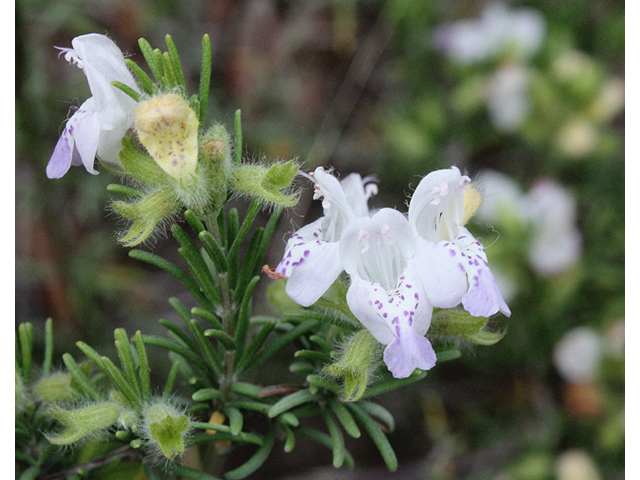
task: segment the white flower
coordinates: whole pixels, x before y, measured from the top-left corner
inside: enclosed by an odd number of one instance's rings
[[[530,113],[532,102],[529,93],[529,88],[531,72],[526,67],[516,64],[511,64],[499,68],[489,79],[486,102],[490,119],[495,128],[504,132],[513,132],[520,128]]]
[[[487,317],[499,311],[508,316],[510,311],[489,268],[485,251],[481,244],[463,227],[481,204],[481,195],[469,185],[470,181],[469,177],[461,175],[457,166],[450,169],[435,171],[423,178],[413,194],[410,202],[408,216],[410,224],[417,238],[416,251],[416,264],[420,266],[417,273],[427,292],[432,304],[437,307],[450,308],[462,303],[465,309],[475,316]]]
[[[589,327],[581,326],[573,329],[566,333],[554,349],[554,363],[560,374],[567,382],[576,382],[589,381],[594,379],[601,359],[603,339],[596,331]]]
[[[419,280],[413,258],[415,251],[415,239],[406,217],[396,210],[385,208],[370,217],[361,217],[349,222],[340,239],[340,255],[345,270],[351,277],[351,284],[347,293],[347,302],[352,312],[380,343],[387,346],[384,352],[384,362],[395,378],[409,377],[415,369],[428,370],[435,365],[436,355],[429,341],[425,336],[431,322],[432,306],[422,285]]]
[[[502,3],[491,3],[486,6],[477,20],[462,20],[441,26],[436,30],[434,38],[437,47],[441,49],[454,60],[465,64],[480,62],[496,57],[509,48],[516,49],[516,53],[521,57],[530,58],[539,50],[543,42],[546,28],[546,22],[540,13],[532,9],[523,8],[510,10]]]
[[[582,241],[581,234],[576,225],[577,209],[575,198],[566,189],[556,182],[550,179],[544,179],[538,181],[523,198],[522,205],[522,213],[531,225],[532,241],[529,250],[529,260],[533,269],[541,276],[552,276],[563,272],[575,265],[581,256],[582,248]]]
[[[73,49],[60,48],[66,59],[81,68],[87,77],[92,96],[84,102],[67,123],[47,166],[46,173],[49,178],[61,178],[71,166],[84,165],[87,171],[93,174],[99,173],[93,168],[96,155],[106,162],[119,164],[118,154],[121,148],[121,140],[127,130],[132,124],[132,115],[136,103],[131,97],[112,85],[112,81],[118,81],[138,92],[136,83],[126,64],[122,53],[115,44],[106,36],[97,34],[88,34],[77,37],[72,40]]]
[[[322,199],[324,216],[294,233],[287,242],[284,257],[275,270],[276,277],[288,277],[286,288],[286,292],[294,301],[303,306],[310,306],[323,295],[344,269],[340,260],[339,247],[340,236],[348,225],[358,217],[368,216],[369,212],[367,201],[377,190],[376,185],[371,183],[369,178],[362,179],[359,174],[350,174],[340,183],[336,178],[319,166],[310,176],[315,183],[314,199]]]

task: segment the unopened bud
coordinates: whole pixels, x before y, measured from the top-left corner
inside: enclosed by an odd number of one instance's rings
[[[47,436],[47,439],[52,443],[58,445],[68,445],[77,441],[88,435],[96,433],[109,427],[117,421],[119,414],[119,408],[115,403],[109,402],[102,402],[85,407],[73,410],[64,410],[56,406],[50,407],[48,412],[57,420],[67,428],[57,435]]]
[[[381,346],[375,339],[368,330],[362,330],[351,338],[346,347],[341,358],[338,362],[324,368],[324,372],[330,376],[344,379],[344,397],[343,401],[348,402],[356,401],[361,398],[366,389],[369,379],[371,373],[379,363]]]
[[[73,398],[71,387],[72,379],[71,375],[63,373],[55,373],[43,378],[36,383],[33,388],[34,393],[39,400],[46,402],[56,402]]]

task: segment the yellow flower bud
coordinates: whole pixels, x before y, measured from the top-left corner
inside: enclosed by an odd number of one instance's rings
[[[198,130],[199,122],[195,113],[183,98],[175,94],[168,94],[154,97],[139,104],[135,114],[135,126],[140,140],[151,156],[165,172],[182,183],[190,183],[191,176],[195,171],[198,159]]]

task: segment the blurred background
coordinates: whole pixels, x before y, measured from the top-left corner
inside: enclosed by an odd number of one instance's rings
[[[144,36],[154,47],[165,49],[164,34],[173,35],[192,93],[197,89],[202,34],[209,33],[214,48],[210,116],[232,128],[234,110],[241,109],[246,153],[248,157],[298,158],[309,172],[319,165],[332,166],[341,174],[377,175],[380,189],[371,206],[404,209],[408,195],[427,172],[455,165],[468,174],[484,194],[484,205],[468,227],[481,239],[513,316],[492,319],[493,328],[507,335],[493,347],[462,347],[463,358],[436,366],[423,382],[378,398],[397,418],[397,430],[390,435],[401,465],[398,473],[388,474],[374,447],[361,438],[350,446],[358,467],[354,472],[330,467],[331,451],[301,444],[290,454],[275,454],[252,479],[410,479],[585,480],[624,479],[624,256],[624,170],[625,14],[623,1],[549,0],[501,3],[465,0],[244,0],[16,0],[16,323],[31,321],[39,332],[46,317],[54,318],[58,352],[80,355],[74,343],[81,339],[110,356],[114,327],[159,334],[158,318],[174,319],[166,298],[176,296],[189,306],[192,302],[174,279],[128,258],[126,249],[117,246],[114,232],[123,227],[107,209],[109,174],[93,176],[76,167],[60,180],[47,180],[44,171],[66,117],[90,95],[85,77],[76,67],[68,65],[53,46],[69,47],[72,37],[91,32],[106,33],[135,61],[145,68],[136,40]],[[267,262],[276,265],[291,230],[321,215],[307,187],[298,206],[281,219]],[[180,264],[172,239],[161,236],[145,247]],[[160,354],[152,370],[161,374],[168,366]]]

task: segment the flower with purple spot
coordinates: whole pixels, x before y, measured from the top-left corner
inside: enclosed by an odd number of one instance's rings
[[[425,336],[431,324],[432,305],[418,277],[414,257],[416,242],[408,221],[403,214],[393,209],[384,208],[370,217],[361,217],[348,224],[340,238],[340,256],[346,272],[350,275],[351,283],[347,293],[347,302],[352,312],[380,343],[386,345],[383,360],[395,378],[405,378],[411,375],[415,369],[429,370],[436,364],[436,356],[430,342]]]
[[[362,179],[360,175],[355,173],[349,175],[341,181],[319,166],[309,177],[315,184],[314,199],[322,199],[324,216],[294,233],[287,242],[283,259],[271,274],[277,278],[287,277],[286,292],[294,301],[303,306],[309,306],[316,302],[328,289],[344,269],[340,260],[339,247],[340,236],[346,227],[357,218],[369,216],[368,199],[378,191],[371,178]]]
[[[456,166],[449,169],[435,171],[424,177],[416,189],[410,201],[408,217],[416,239],[416,261],[419,266],[418,274],[433,305],[442,308],[452,308],[461,303],[468,312],[475,316],[487,317],[499,311],[508,316],[510,311],[489,268],[485,251],[483,247],[464,226],[481,204],[481,196],[470,184],[469,177],[462,175]]]
[[[46,169],[47,178],[60,178],[73,166],[84,165],[87,171],[97,175],[94,165],[96,155],[104,162],[120,165],[118,153],[122,147],[122,138],[133,123],[133,113],[137,103],[121,90],[111,84],[117,81],[139,92],[135,81],[125,62],[123,54],[109,37],[98,34],[87,34],[72,39],[72,48],[59,48],[64,55],[65,59],[82,69],[87,78],[92,96],[84,102],[68,121],[59,139]]]

